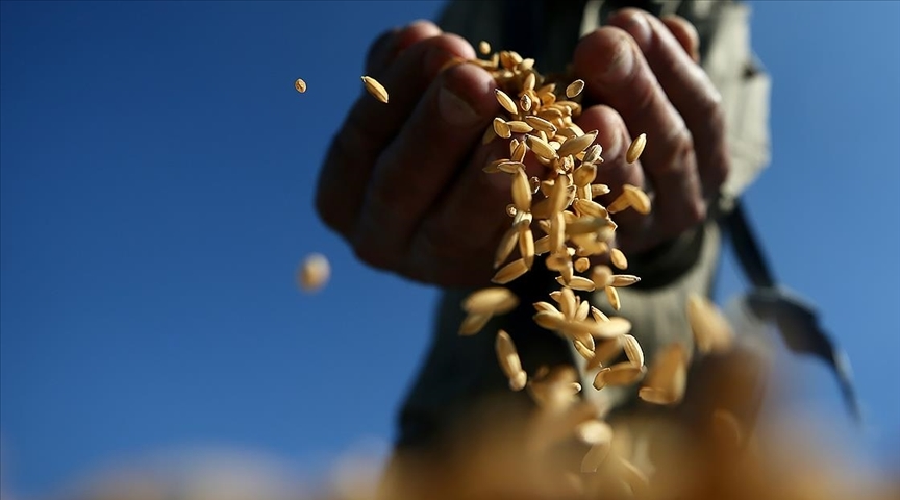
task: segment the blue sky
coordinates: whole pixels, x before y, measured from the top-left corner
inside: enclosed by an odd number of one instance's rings
[[[314,468],[360,441],[391,439],[395,410],[426,346],[436,291],[361,266],[338,238],[323,227],[312,209],[314,182],[327,143],[360,88],[359,77],[367,44],[383,28],[434,16],[442,2],[4,2],[0,5],[2,57],[0,112],[0,265],[0,436],[4,489],[25,497],[48,494],[109,465],[168,450],[217,448],[249,451],[302,468]],[[781,280],[820,306],[826,326],[847,348],[872,429],[860,440],[866,448],[900,457],[900,320],[900,2],[754,2],[753,47],[773,76],[773,164],[748,193],[747,204]],[[806,408],[822,407],[839,422],[842,417],[833,382],[819,364],[788,358],[786,369],[805,385],[794,401]],[[292,277],[301,257],[312,250],[329,255],[335,272],[327,289],[315,296],[300,295]],[[723,300],[742,290],[744,286],[727,258],[720,281]],[[308,81],[309,92],[299,96],[292,87],[297,76]]]

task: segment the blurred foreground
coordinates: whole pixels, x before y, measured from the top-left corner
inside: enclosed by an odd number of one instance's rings
[[[427,453],[404,452],[386,461],[371,455],[350,454],[326,466],[329,473],[302,483],[277,464],[261,460],[208,456],[183,467],[171,461],[160,468],[122,470],[103,475],[64,497],[79,500],[227,500],[524,499],[668,499],[875,500],[900,498],[900,470],[881,471],[859,459],[829,428],[827,419],[802,416],[763,418],[757,388],[777,385],[766,361],[756,354],[735,350],[708,355],[692,362],[703,377],[693,378],[677,404],[653,405],[642,402],[628,412],[606,413],[578,396],[573,389],[575,371],[557,367],[532,376],[527,391],[508,393],[484,404],[443,439],[433,444]],[[533,399],[538,405],[523,406]]]

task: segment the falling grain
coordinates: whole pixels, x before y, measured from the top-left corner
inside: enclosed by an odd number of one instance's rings
[[[499,270],[493,278],[492,281],[498,284],[505,284],[514,280],[522,276],[528,271],[528,267],[523,259],[521,258],[508,264]]]
[[[582,273],[586,271],[590,268],[590,260],[586,257],[579,257],[574,263],[574,267],[576,272]]]
[[[369,76],[362,76],[361,78],[364,83],[366,88],[370,95],[371,95],[383,103],[389,103],[389,94],[380,82]]]
[[[494,119],[493,124],[493,128],[495,133],[500,137],[504,139],[507,139],[511,137],[511,132],[510,128],[507,123],[503,119],[498,117]]]
[[[695,342],[699,351],[703,354],[726,351],[731,347],[734,334],[728,322],[715,305],[707,298],[694,294],[688,298],[687,316],[694,335]]]
[[[470,314],[486,314],[497,315],[506,313],[513,309],[518,305],[519,301],[515,294],[503,287],[489,287],[474,292],[462,301],[462,308]]]
[[[627,269],[628,264],[627,259],[622,251],[617,248],[611,248],[610,251],[610,260],[613,265],[617,268],[623,270]]]
[[[492,314],[470,314],[464,319],[459,328],[458,333],[461,335],[472,335],[479,332],[490,320],[492,318]]]
[[[628,164],[633,164],[640,157],[643,152],[647,142],[647,138],[646,133],[643,133],[633,140],[626,153],[626,160]]]
[[[622,342],[624,350],[629,361],[636,367],[642,367],[644,364],[644,354],[641,347],[635,338],[631,335],[626,334],[622,336]]]
[[[519,232],[519,246],[520,254],[527,268],[531,269],[535,253],[533,235],[531,229],[526,229]]]
[[[582,91],[584,87],[584,80],[578,79],[568,85],[566,91],[566,96],[571,99],[577,97]]]
[[[499,89],[495,89],[495,93],[497,100],[504,109],[509,113],[514,115],[518,113],[518,108],[516,104],[506,93]]]
[[[596,139],[598,132],[597,130],[593,130],[585,134],[567,141],[561,145],[557,153],[559,156],[564,157],[568,155],[573,155],[583,151],[592,144]]]
[[[314,293],[322,289],[328,281],[331,273],[329,261],[323,254],[314,253],[307,256],[302,263],[298,277],[299,284],[303,290],[308,293]]]
[[[604,289],[607,298],[610,304],[615,310],[619,310],[621,306],[620,299],[617,291],[615,287],[611,285],[607,285]]]

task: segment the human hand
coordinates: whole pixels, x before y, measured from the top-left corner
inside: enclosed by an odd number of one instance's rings
[[[374,268],[390,271],[418,281],[445,286],[489,284],[497,244],[510,222],[503,208],[509,203],[510,181],[507,176],[486,175],[481,168],[492,159],[508,155],[508,147],[500,141],[482,147],[480,138],[500,109],[494,93],[495,82],[488,72],[469,64],[454,65],[440,71],[452,58],[474,59],[473,46],[458,36],[443,33],[432,23],[420,22],[383,34],[371,47],[365,72],[382,83],[391,96],[387,105],[362,92],[331,144],[319,180],[316,197],[317,210],[325,223],[344,237],[361,260]]]
[[[585,109],[578,122],[583,130],[600,130],[596,141],[604,147],[604,162],[598,173],[598,181],[609,185],[612,192],[606,196],[610,202],[619,195],[624,183],[645,187],[655,197],[650,216],[643,216],[629,210],[617,214],[617,244],[626,253],[644,251],[675,237],[705,220],[708,204],[716,199],[729,169],[724,118],[720,95],[697,62],[698,34],[686,20],[674,17],[662,21],[638,9],[624,9],[610,18],[607,25],[583,37],[574,53],[574,70],[577,77],[585,81]],[[625,154],[632,139],[642,133],[647,133],[647,146],[641,158],[633,164],[626,163]]]

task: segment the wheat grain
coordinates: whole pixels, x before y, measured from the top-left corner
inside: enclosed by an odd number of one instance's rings
[[[490,314],[470,314],[464,319],[459,328],[458,333],[461,335],[472,335],[480,331],[490,320],[493,316]]]
[[[580,153],[593,144],[598,134],[598,130],[592,130],[592,131],[567,141],[559,147],[557,154],[562,157],[573,155]]]
[[[495,89],[495,93],[497,100],[502,107],[508,112],[514,115],[518,113],[518,108],[516,104],[506,93],[499,89]]]
[[[649,196],[642,190],[636,186],[628,184],[623,184],[623,194],[628,200],[629,205],[642,215],[646,215],[650,213],[651,209],[651,202]]]
[[[301,78],[297,78],[295,82],[295,88],[297,92],[301,93],[305,93],[307,89],[307,85],[305,81]]]
[[[494,119],[493,124],[494,131],[496,135],[504,139],[507,139],[511,137],[511,132],[510,128],[507,123],[503,119],[498,117]]]
[[[715,306],[707,298],[694,294],[689,297],[687,307],[687,315],[698,350],[704,354],[728,350],[731,346],[734,335],[728,322]]]
[[[576,259],[574,263],[574,267],[576,272],[582,273],[586,271],[590,268],[590,260],[586,257],[581,257]]]
[[[623,270],[627,269],[628,264],[627,259],[624,254],[620,249],[616,248],[612,248],[610,251],[610,260],[613,265],[617,268]]]
[[[582,91],[584,87],[584,80],[578,79],[568,85],[566,92],[566,96],[571,99],[577,97]]]
[[[644,364],[644,354],[642,349],[638,342],[632,335],[627,334],[622,336],[622,342],[624,350],[629,361],[636,367],[642,367]]]
[[[512,292],[505,288],[501,287],[489,287],[474,292],[462,301],[462,308],[470,314],[486,314],[497,315],[506,313],[515,308],[519,302],[518,298]]]
[[[533,235],[531,230],[527,228],[519,232],[519,247],[520,253],[525,265],[529,269],[531,269],[535,253]]]
[[[620,299],[617,291],[615,287],[611,285],[607,285],[604,289],[607,298],[610,304],[615,310],[619,310],[621,306]]]
[[[362,76],[361,78],[364,83],[366,88],[370,95],[371,95],[383,103],[389,103],[389,94],[380,82],[369,76]]]
[[[314,253],[305,257],[302,263],[298,276],[298,281],[301,287],[305,292],[310,293],[317,292],[323,288],[330,278],[331,271],[329,261],[325,255],[318,253]]]
[[[641,133],[638,137],[634,139],[629,147],[626,152],[626,159],[627,163],[632,164],[640,157],[643,152],[647,142],[647,137],[645,133]]]
[[[492,279],[493,282],[499,284],[505,284],[518,278],[525,274],[528,271],[528,267],[525,262],[524,259],[520,258],[508,264],[499,270]]]

